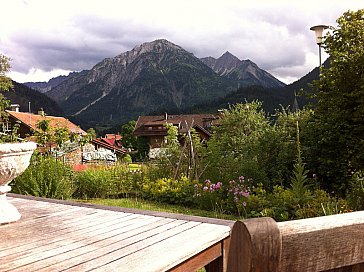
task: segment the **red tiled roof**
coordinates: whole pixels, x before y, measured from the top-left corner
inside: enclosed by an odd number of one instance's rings
[[[32,129],[37,130],[36,124],[40,121],[44,120],[48,120],[50,121],[49,125],[53,128],[59,128],[63,127],[68,128],[71,132],[83,135],[86,135],[87,133],[79,127],[71,122],[67,119],[63,117],[48,116],[44,116],[30,113],[22,112],[11,111],[7,110],[7,113],[27,126]]]
[[[102,140],[108,144],[114,146],[115,144],[115,139],[101,138],[101,140]]]
[[[117,141],[122,139],[122,136],[118,134],[105,134],[105,138],[108,139],[113,139]]]

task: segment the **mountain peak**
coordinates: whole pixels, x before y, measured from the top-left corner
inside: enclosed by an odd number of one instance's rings
[[[227,59],[233,61],[240,61],[237,57],[228,51],[227,51],[218,59],[225,59],[225,60]]]
[[[235,56],[228,51],[226,51],[222,56],[216,59],[210,57],[201,59],[204,63],[212,69],[219,75],[230,79],[239,82],[239,86],[260,85],[266,87],[281,87],[285,85],[277,79],[267,72],[259,68],[255,63],[250,60],[240,60]]]
[[[217,59],[216,64],[215,66],[226,69],[225,73],[237,67],[241,61],[235,56],[228,51],[226,51],[221,57]]]
[[[135,47],[132,51],[136,51],[139,53],[149,52],[153,51],[154,52],[159,52],[168,49],[172,49],[180,51],[183,50],[184,52],[184,49],[177,45],[165,39],[158,39],[151,42],[147,42]]]

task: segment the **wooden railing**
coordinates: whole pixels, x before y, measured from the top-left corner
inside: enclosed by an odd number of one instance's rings
[[[311,272],[318,271],[343,272],[350,271],[355,272],[364,271],[364,211],[350,213],[277,223],[272,218],[262,218],[239,221],[235,223],[232,230],[226,271],[265,271],[269,272],[288,271],[307,271]]]

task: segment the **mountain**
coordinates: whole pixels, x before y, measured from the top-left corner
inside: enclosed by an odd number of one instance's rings
[[[47,82],[28,82],[22,83],[28,87],[38,91],[42,93],[45,93],[51,90],[51,88],[52,88],[58,85],[62,82],[69,77],[73,75],[78,72],[73,72],[68,75],[69,76],[62,75],[51,79]]]
[[[213,100],[224,96],[235,89],[235,83],[228,79],[221,77],[192,54],[177,45],[162,39],[140,45],[129,51],[112,58],[105,59],[96,65],[90,70],[75,74],[51,89],[47,95],[56,101],[65,110],[66,114],[74,116],[81,121],[93,126],[102,123],[122,123],[141,115],[145,115],[158,109],[168,110],[179,109]]]
[[[221,76],[229,79],[234,81],[240,87],[255,85],[272,88],[281,87],[285,86],[285,84],[277,79],[267,72],[261,69],[253,62],[249,60],[240,60],[229,52],[228,51],[217,59],[210,57],[199,59]]]
[[[219,98],[211,102],[193,106],[189,108],[185,109],[183,113],[215,113],[220,109],[227,108],[231,105],[238,103],[243,103],[246,101],[250,102],[254,100],[258,100],[263,102],[262,106],[265,112],[273,114],[276,109],[280,109],[281,107],[293,109],[293,105],[296,99],[299,109],[302,109],[308,102],[315,102],[302,95],[305,93],[311,93],[311,85],[314,81],[319,79],[319,68],[317,67],[298,80],[286,86],[277,88],[270,88],[259,86],[248,86],[239,88],[239,89],[228,94],[223,98]],[[325,68],[329,67],[329,59],[322,64]],[[155,112],[154,115],[162,114],[162,112]],[[171,114],[176,114],[181,112],[173,113]],[[294,97],[296,93],[298,96]],[[301,94],[303,90],[303,94]]]
[[[8,91],[2,93],[6,98],[10,100],[12,104],[20,104],[20,111],[26,112],[29,111],[29,103],[30,101],[31,112],[36,113],[42,107],[46,114],[51,115],[58,116],[62,116],[63,112],[56,102],[51,99],[45,95],[26,86],[17,82],[13,81],[13,90]]]
[[[58,83],[45,93],[58,103],[68,117],[85,127],[93,127],[97,129],[101,129],[126,122],[141,115],[147,115],[153,112],[182,112],[197,105],[203,105],[224,98],[231,93],[242,87],[257,85],[265,87],[281,87],[286,85],[281,82],[249,60],[240,60],[231,53],[227,52],[217,59],[211,57],[200,59],[181,47],[166,40],[160,39],[137,46],[133,49],[111,58],[107,58],[96,64],[92,69],[73,73],[66,77],[56,78]],[[48,84],[56,81],[51,79]]]

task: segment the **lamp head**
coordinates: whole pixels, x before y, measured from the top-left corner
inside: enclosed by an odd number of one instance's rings
[[[316,25],[318,26],[314,26],[310,28],[310,30],[315,31],[316,41],[317,44],[320,45],[322,44],[323,40],[323,31],[328,28],[330,27],[326,25]]]

